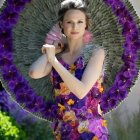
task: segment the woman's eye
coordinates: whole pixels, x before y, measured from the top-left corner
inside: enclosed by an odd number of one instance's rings
[[[83,21],[79,21],[78,23],[83,23]]]
[[[70,24],[73,22],[69,21],[66,23]],[[83,23],[83,21],[78,21],[78,23]]]

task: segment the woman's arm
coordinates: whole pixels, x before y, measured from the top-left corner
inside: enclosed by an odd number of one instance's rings
[[[55,57],[54,61],[51,61],[51,63],[52,65],[59,74],[71,92],[72,92],[80,99],[84,98],[89,91],[96,82],[99,77],[101,73],[104,59],[105,55],[105,53],[103,49],[99,49],[95,52],[94,52],[90,59],[84,72],[82,77],[81,81],[75,77],[67,70],[59,62]]]
[[[49,74],[52,69],[52,65],[48,62],[47,55],[48,54],[44,54],[40,57],[30,66],[29,71],[29,76],[32,78],[36,79],[41,78]]]

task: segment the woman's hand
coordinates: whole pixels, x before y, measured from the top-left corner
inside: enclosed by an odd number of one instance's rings
[[[63,51],[64,47],[65,46],[61,43],[54,43],[55,49],[55,54],[57,54]],[[42,47],[41,50],[44,55],[46,53],[47,54],[46,50],[47,52],[46,47]],[[48,45],[50,44],[46,44],[44,45]]]
[[[64,47],[65,46],[61,43],[56,43],[55,47],[56,45],[55,49],[55,51],[56,49],[55,54],[57,54],[63,51]]]
[[[47,55],[48,60],[50,63],[55,60],[55,52],[56,54],[55,46],[53,45],[52,45],[47,44],[43,45],[42,49],[41,47],[42,53],[46,53]]]

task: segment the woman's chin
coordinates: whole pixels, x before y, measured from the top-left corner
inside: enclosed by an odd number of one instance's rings
[[[78,40],[84,38],[82,37],[77,35],[73,35],[69,37],[71,40]]]

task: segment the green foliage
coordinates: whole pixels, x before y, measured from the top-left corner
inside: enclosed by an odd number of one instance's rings
[[[19,136],[25,138],[25,135],[23,131],[21,131],[19,127],[13,119],[13,118],[7,115],[7,114],[0,111],[0,140],[19,140]]]
[[[23,120],[21,124],[17,124],[15,120],[10,116],[4,112],[1,112],[0,110],[0,140],[51,140],[55,139],[53,137],[52,131],[49,126],[49,123],[41,120],[38,120],[33,123],[30,123],[27,118],[24,122]]]

